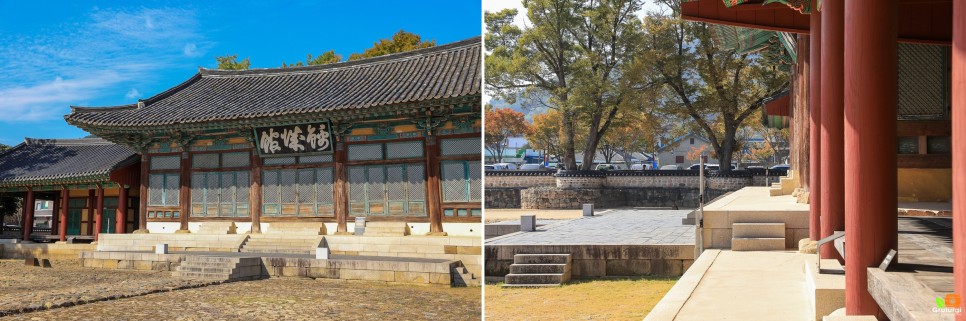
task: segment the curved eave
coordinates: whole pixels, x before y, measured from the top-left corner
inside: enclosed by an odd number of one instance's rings
[[[72,176],[50,177],[42,177],[28,178],[13,180],[0,181],[0,188],[23,188],[43,186],[50,186],[92,183],[104,183],[109,181],[109,172],[99,172]]]
[[[152,124],[142,124],[130,125],[111,123],[93,123],[70,118],[65,119],[67,123],[89,131],[107,130],[144,132],[149,131],[164,131],[179,128],[195,128],[199,129],[216,128],[226,128],[241,125],[255,126],[271,124],[281,121],[302,121],[313,118],[323,119],[328,118],[352,119],[375,115],[405,114],[419,109],[430,108],[438,108],[456,105],[479,104],[480,93],[438,99],[399,103],[393,103],[362,107],[343,106],[315,111],[302,111],[287,113],[271,113],[218,118],[203,119],[187,121],[175,121]]]
[[[765,30],[809,35],[809,15],[802,14],[787,6],[775,3],[766,5],[756,4],[745,4],[727,8],[722,0],[700,0],[681,4],[681,18],[684,20]],[[898,41],[906,43],[914,43],[944,45],[950,45],[952,34],[952,2],[948,0],[927,1],[915,0],[899,0]]]

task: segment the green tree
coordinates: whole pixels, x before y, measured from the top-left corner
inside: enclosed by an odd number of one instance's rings
[[[401,30],[388,39],[381,39],[373,44],[373,47],[365,50],[361,53],[354,53],[349,56],[349,61],[380,56],[390,54],[404,52],[424,48],[432,47],[436,45],[435,40],[423,41],[419,35]]]
[[[8,194],[0,194],[0,232],[2,232],[3,228],[7,220],[7,216],[13,217],[13,220],[19,222],[18,214],[20,213],[20,206],[22,199],[18,197],[13,197]]]
[[[2,152],[7,150],[11,148],[9,145],[7,145],[0,143],[0,152]]]
[[[576,169],[577,137],[583,137],[583,169],[591,169],[598,145],[621,110],[639,107],[641,90],[633,87],[626,76],[638,45],[642,40],[641,23],[634,14],[642,9],[643,0],[530,0],[524,2],[529,23],[527,28],[521,29],[511,23],[518,12],[514,9],[505,9],[494,13],[486,12],[484,18],[487,30],[486,85],[499,97],[511,103],[519,99],[544,105],[560,113],[562,130],[560,142],[561,157],[566,169]]]
[[[298,62],[292,65],[287,65],[283,60],[282,67],[291,67],[318,65],[337,63],[342,61],[343,57],[338,54],[336,54],[334,50],[329,50],[315,57],[314,58],[312,54],[308,54],[305,62]]]
[[[240,61],[237,61],[238,55],[234,54],[228,55],[227,54],[223,56],[219,56],[215,58],[217,62],[217,69],[228,70],[245,70],[250,68],[250,59],[246,58]]]
[[[644,23],[646,34],[644,45],[631,74],[641,77],[636,82],[643,88],[652,92],[660,112],[670,118],[689,120],[710,140],[712,148],[722,165],[721,172],[729,172],[734,155],[741,150],[736,135],[762,103],[763,99],[787,87],[787,74],[764,63],[757,55],[726,50],[713,41],[710,28],[706,23],[687,22],[680,19],[680,0],[657,0],[662,4],[672,9],[670,13],[650,13]]]

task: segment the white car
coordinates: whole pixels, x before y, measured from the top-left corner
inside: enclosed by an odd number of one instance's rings
[[[514,164],[510,163],[499,163],[495,164],[492,164],[493,168],[493,170],[516,170],[517,168],[518,167]]]
[[[543,170],[547,169],[542,165],[544,164],[522,164],[519,169],[522,170]]]
[[[681,170],[682,168],[678,165],[664,165],[660,167],[659,170]]]
[[[651,170],[652,168],[650,164],[633,164],[630,168],[630,170]]]

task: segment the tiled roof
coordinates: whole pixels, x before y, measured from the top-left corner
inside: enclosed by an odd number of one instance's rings
[[[164,92],[135,104],[102,108],[72,107],[71,114],[64,116],[69,123],[83,128],[94,127],[137,127],[238,120],[396,105],[481,94],[481,41],[479,37],[469,39],[444,45],[367,59],[326,65],[286,68],[257,69],[236,71],[202,69],[190,79]]]
[[[137,161],[135,152],[124,146],[115,144],[100,138],[62,139],[35,139],[27,138],[24,142],[0,154],[0,186],[20,186],[29,185],[38,181],[50,181],[97,177],[109,175],[112,170]]]

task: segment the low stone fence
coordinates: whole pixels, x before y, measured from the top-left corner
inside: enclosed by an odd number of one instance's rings
[[[664,276],[669,277],[682,275],[694,261],[694,245],[488,245],[485,249],[486,277],[502,277],[509,273],[509,267],[513,262],[514,254],[572,254],[572,277],[579,278],[630,276]]]
[[[58,259],[76,259],[83,251],[93,251],[97,245],[85,244],[45,243],[2,243],[0,246],[0,259],[16,259],[35,258]]]
[[[326,242],[333,254],[344,255],[377,256],[424,258],[460,261],[467,270],[476,275],[481,275],[482,269],[482,240],[478,237],[469,237],[449,236],[443,237],[411,236],[372,236],[362,237],[354,236],[330,235],[325,237]]]
[[[697,207],[700,184],[699,172],[691,170],[647,171],[573,171],[558,173],[543,171],[486,171],[486,188],[485,207],[491,208],[556,209],[578,209],[584,203],[594,203],[599,208],[611,208],[627,206],[658,207]],[[767,182],[776,181],[786,171],[740,170],[727,174],[709,173],[705,178],[705,187],[708,200],[748,186],[766,186]]]

